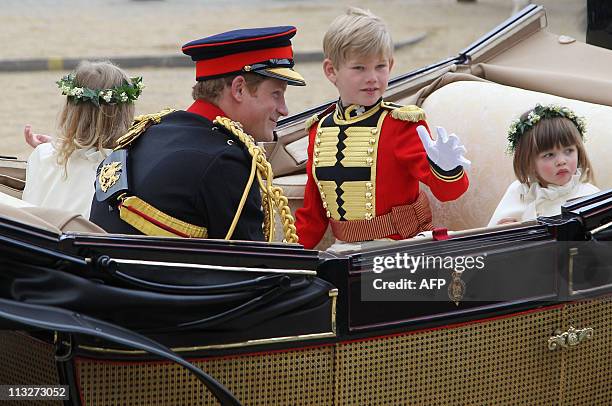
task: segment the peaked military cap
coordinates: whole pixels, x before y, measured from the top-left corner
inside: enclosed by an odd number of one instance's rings
[[[234,30],[189,42],[182,47],[182,51],[196,62],[196,80],[201,81],[238,73],[251,72],[285,81],[291,85],[304,86],[305,82],[302,76],[294,70],[293,52],[290,39],[295,35],[297,29],[292,26],[271,27]]]

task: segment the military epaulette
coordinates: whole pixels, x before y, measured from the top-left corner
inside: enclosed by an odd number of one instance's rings
[[[134,141],[152,125],[160,123],[162,117],[175,111],[172,109],[165,109],[157,113],[137,116],[136,116],[131,126],[126,133],[119,138],[115,147],[114,150],[122,149],[130,145]]]
[[[335,110],[336,104],[332,103],[323,111],[313,115],[305,122],[305,129],[308,131],[312,125],[319,121],[319,120]]]
[[[396,119],[404,121],[416,122],[426,120],[426,116],[424,110],[415,105],[409,105],[403,106],[398,104],[382,101],[381,106],[386,109],[391,110],[391,116]]]

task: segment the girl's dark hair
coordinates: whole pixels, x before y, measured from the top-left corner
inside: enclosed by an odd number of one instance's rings
[[[516,177],[522,183],[527,183],[539,180],[535,168],[535,158],[542,152],[558,147],[567,147],[575,145],[578,153],[578,166],[582,171],[582,176],[581,181],[586,182],[594,182],[594,175],[592,167],[587,155],[581,135],[575,124],[569,119],[562,117],[554,117],[550,118],[543,118],[521,136],[516,146],[514,153],[513,166]],[[534,110],[529,110],[521,115],[521,120],[527,120],[528,115]]]

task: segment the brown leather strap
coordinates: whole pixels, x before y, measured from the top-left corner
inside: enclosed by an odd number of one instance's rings
[[[422,231],[433,229],[432,220],[432,215],[427,196],[421,191],[416,201],[412,204],[393,207],[389,213],[375,217],[371,220],[357,220],[341,221],[330,219],[330,224],[334,235],[337,239],[348,242],[366,241],[384,238],[393,235],[398,234],[405,238],[410,238]]]

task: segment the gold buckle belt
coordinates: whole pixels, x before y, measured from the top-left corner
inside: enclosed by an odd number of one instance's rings
[[[390,212],[383,215],[377,216],[370,220],[357,220],[339,221],[334,219],[330,219],[330,224],[334,235],[337,239],[348,242],[366,241],[384,238],[397,234],[401,235],[403,239],[410,238],[422,231],[433,229],[431,210],[427,196],[421,191],[415,203],[393,207]]]

